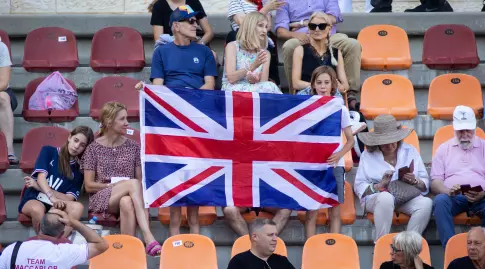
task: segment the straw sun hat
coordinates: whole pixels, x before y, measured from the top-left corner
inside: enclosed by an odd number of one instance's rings
[[[401,128],[401,124],[397,122],[395,118],[391,115],[378,115],[374,120],[374,132],[366,132],[358,133],[358,136],[363,143],[368,146],[375,146],[394,143],[402,140],[408,136],[412,132],[413,128]]]

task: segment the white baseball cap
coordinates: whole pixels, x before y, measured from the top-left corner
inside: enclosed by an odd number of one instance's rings
[[[453,126],[454,130],[475,130],[476,128],[476,120],[474,111],[469,107],[460,105],[456,107],[453,113]]]

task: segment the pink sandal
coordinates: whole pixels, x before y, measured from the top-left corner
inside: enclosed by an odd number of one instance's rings
[[[146,249],[146,253],[151,256],[157,256],[161,255],[158,253],[161,252],[161,246],[157,241],[153,241],[153,242],[147,245]]]

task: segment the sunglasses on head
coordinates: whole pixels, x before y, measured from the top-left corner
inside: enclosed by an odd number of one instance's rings
[[[320,30],[325,30],[323,29],[327,28],[328,24],[326,23],[314,24],[316,23],[309,23],[308,26],[309,29],[312,30],[316,30],[317,26]]]
[[[192,25],[197,23],[197,20],[193,18],[189,18],[191,19],[184,19],[177,22],[187,22]]]

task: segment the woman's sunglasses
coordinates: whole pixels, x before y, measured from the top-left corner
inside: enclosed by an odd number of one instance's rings
[[[390,246],[392,254],[395,254],[403,252],[403,251],[404,250],[398,249],[392,244],[390,244]]]
[[[328,24],[326,23],[314,24],[316,23],[309,23],[308,26],[309,29],[312,30],[316,30],[317,26],[320,30],[325,30],[323,29],[327,28]]]

